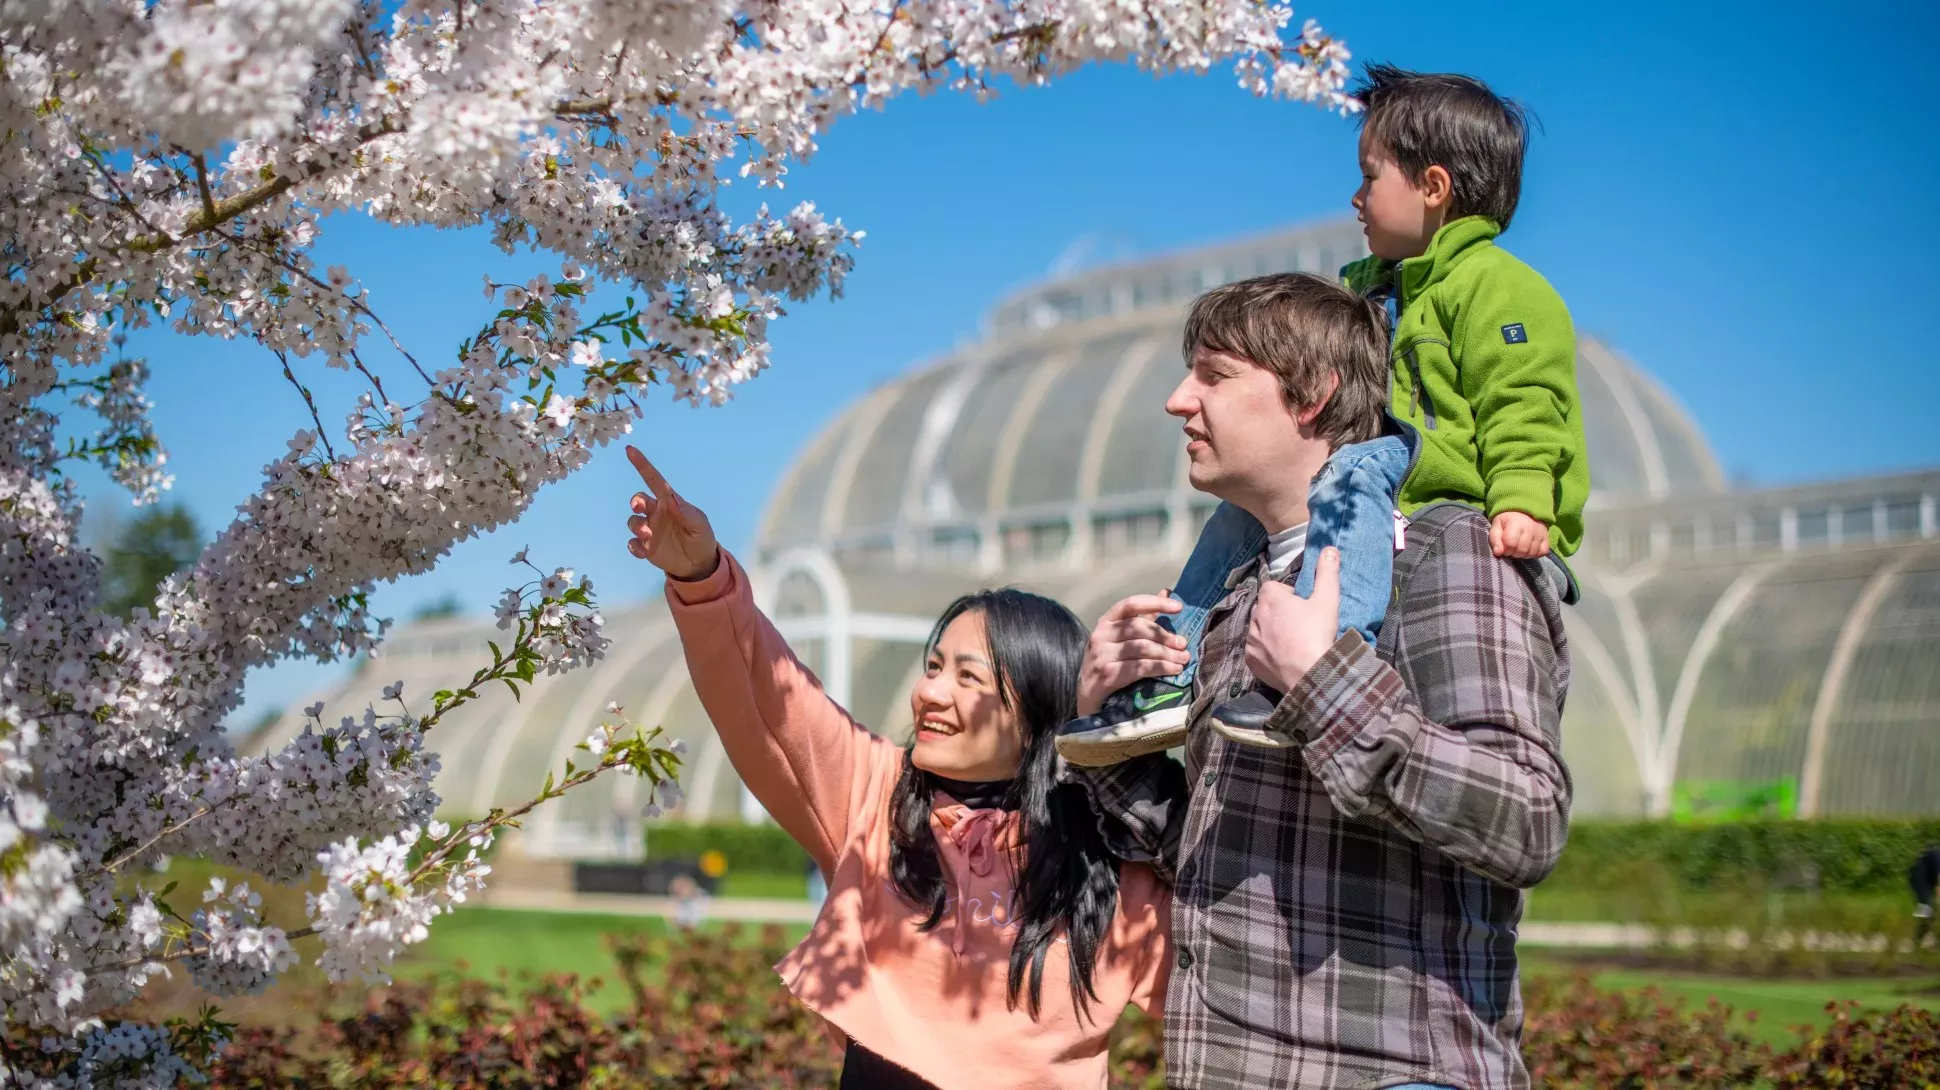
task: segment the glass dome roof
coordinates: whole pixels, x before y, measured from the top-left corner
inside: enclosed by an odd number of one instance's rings
[[[1182,302],[1162,296],[1136,307],[1117,281],[1212,285],[1214,272],[1254,273],[1257,264],[1234,259],[1231,247],[1216,247],[1045,286],[999,308],[991,323],[993,338],[882,386],[830,423],[785,476],[765,515],[760,540],[764,553],[808,543],[885,542],[912,529],[1045,512],[1130,505],[1133,501],[1189,494],[1177,422],[1162,412],[1166,395],[1183,374],[1178,335],[1183,316]],[[1684,409],[1646,373],[1600,340],[1579,338],[1578,377],[1596,504],[1718,492],[1725,485],[1716,458]],[[1241,252],[1352,259],[1340,224],[1285,235]],[[1057,312],[1042,300],[1101,299],[1094,311]]]

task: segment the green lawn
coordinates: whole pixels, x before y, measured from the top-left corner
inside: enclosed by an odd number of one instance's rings
[[[605,1014],[618,1009],[626,998],[615,977],[605,938],[609,934],[665,935],[673,926],[657,917],[559,913],[487,908],[466,908],[433,922],[427,941],[407,953],[394,970],[402,978],[456,969],[462,963],[470,976],[491,977],[503,971],[513,974],[573,973],[586,980],[599,979],[608,985],[590,999],[588,1005]],[[806,934],[806,925],[784,925],[791,942]],[[718,930],[726,925],[717,921],[701,924],[704,930]]]
[[[492,976],[501,971],[541,973],[565,972],[587,977],[610,975],[611,960],[603,938],[609,934],[664,935],[670,926],[660,918],[536,912],[487,908],[466,908],[435,921],[425,942],[409,952],[399,966],[402,974],[421,974],[464,966],[471,975]]]

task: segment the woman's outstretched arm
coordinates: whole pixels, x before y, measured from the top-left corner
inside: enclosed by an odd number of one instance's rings
[[[634,496],[628,550],[667,572],[667,595],[695,688],[739,776],[779,824],[806,849],[825,873],[832,871],[875,776],[895,774],[897,749],[861,726],[827,696],[818,681],[756,606],[745,570],[716,542],[704,514],[673,491],[645,457],[630,446],[627,452],[650,489]]]

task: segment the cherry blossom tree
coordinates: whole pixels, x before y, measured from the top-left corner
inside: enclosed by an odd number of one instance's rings
[[[485,875],[478,850],[527,809],[603,773],[647,776],[656,806],[672,803],[678,754],[614,713],[528,805],[452,828],[435,822],[436,722],[454,706],[599,657],[605,645],[589,585],[562,568],[508,591],[498,611],[508,643],[417,716],[391,690],[382,706],[323,713],[281,751],[240,757],[221,730],[250,668],[293,656],[333,660],[377,647],[386,626],[366,606],[373,585],[428,570],[456,543],[518,518],[536,494],[630,428],[652,396],[715,404],[767,366],[766,327],[787,301],[839,294],[862,235],[804,203],[735,220],[716,199],[734,179],[777,189],[835,119],[910,91],[951,90],[985,96],[1103,61],[1191,72],[1230,62],[1243,89],[1344,110],[1345,49],[1271,0],[0,0],[0,528],[0,1001],[9,1027],[34,1027],[43,1053],[8,1053],[0,1078],[70,1086],[169,1083],[194,1073],[196,1033],[101,1018],[172,964],[217,996],[263,988],[297,959],[292,940],[315,934],[330,976],[371,978]],[[312,418],[264,468],[261,485],[195,562],[127,620],[101,610],[102,563],[78,544],[74,462],[96,463],[141,503],[168,487],[165,452],[146,415],[146,363],[110,352],[120,337],[161,322],[181,334],[251,339],[303,396]],[[439,366],[394,339],[351,270],[312,262],[325,215],[352,211],[396,226],[489,227],[498,246],[557,254],[560,275],[485,287],[477,332]],[[141,875],[162,854],[196,854],[278,884],[322,878],[306,921],[266,919],[250,885],[221,883],[168,900]],[[319,405],[311,390],[316,367],[348,369],[365,388],[353,405]],[[623,308],[584,313],[593,283],[632,291]]]

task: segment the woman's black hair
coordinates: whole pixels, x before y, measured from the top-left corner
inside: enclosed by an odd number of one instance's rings
[[[974,612],[983,618],[995,680],[1005,707],[1015,713],[1024,736],[1024,753],[1004,803],[1018,812],[1022,835],[1013,865],[1019,877],[1012,909],[1015,931],[1008,974],[1008,1000],[1014,1010],[1027,981],[1031,1017],[1040,1015],[1044,959],[1061,932],[1068,940],[1073,1005],[1084,1017],[1089,1001],[1096,999],[1094,967],[1117,911],[1120,865],[1109,853],[1081,787],[1056,784],[1055,730],[1074,716],[1079,669],[1088,634],[1081,622],[1062,604],[1035,594],[1007,588],[964,595],[942,611],[924,651],[933,654],[946,628],[961,615]],[[915,767],[907,750],[891,802],[890,875],[900,894],[926,916],[919,928],[930,931],[942,920],[948,898],[931,821],[933,782],[930,775]]]

